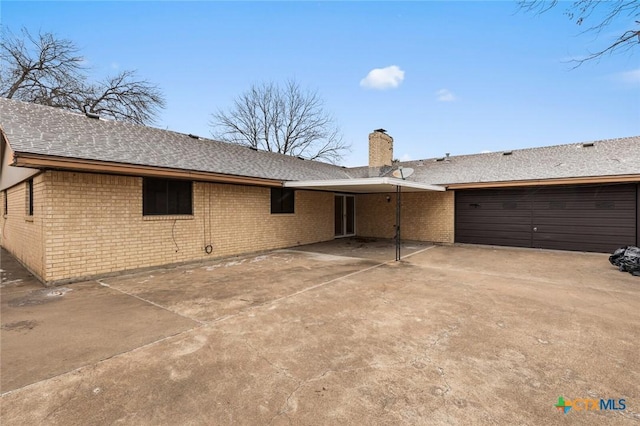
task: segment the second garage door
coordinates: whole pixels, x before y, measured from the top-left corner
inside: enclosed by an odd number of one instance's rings
[[[625,245],[636,245],[638,237],[637,212],[638,206],[638,186],[634,184],[617,185],[598,185],[531,187],[524,188],[456,191],[456,208],[455,231],[456,242],[599,252],[608,252]]]

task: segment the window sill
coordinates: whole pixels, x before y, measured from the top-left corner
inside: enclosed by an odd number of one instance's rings
[[[33,216],[28,216],[28,215],[24,217],[25,221],[29,222],[33,222],[34,220]]]
[[[177,220],[193,220],[195,216],[191,215],[147,215],[149,216],[144,216],[141,218],[145,221],[156,221]]]

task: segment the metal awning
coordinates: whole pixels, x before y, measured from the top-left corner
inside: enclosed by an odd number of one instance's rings
[[[408,192],[435,191],[446,191],[446,188],[442,186],[426,184],[389,177],[376,177],[372,178],[348,179],[325,180],[293,181],[284,182],[284,187],[303,189],[330,191],[342,193],[381,193],[396,192],[396,221],[395,225],[396,231],[396,261],[401,260],[401,236],[400,232],[401,210],[401,192]]]
[[[319,190],[352,193],[373,193],[396,192],[400,187],[405,192],[438,191],[444,191],[447,189],[443,186],[420,183],[391,177],[375,177],[371,178],[349,179],[318,180],[298,181],[288,181],[283,184],[286,187],[302,189]]]

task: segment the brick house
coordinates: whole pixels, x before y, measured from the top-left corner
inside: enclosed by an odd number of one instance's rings
[[[618,246],[640,244],[640,137],[473,155],[455,156],[399,163],[393,161],[393,139],[381,129],[369,134],[369,166],[348,168],[243,147],[173,132],[121,122],[0,98],[1,156],[0,190],[2,209],[0,244],[45,283],[57,283],[149,267],[188,262],[325,241],[344,236],[390,238],[395,235],[396,196],[401,193],[402,238],[439,243],[457,242],[606,252]],[[415,170],[406,180],[394,177],[400,167]]]

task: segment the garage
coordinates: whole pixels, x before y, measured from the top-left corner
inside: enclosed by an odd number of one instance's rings
[[[508,246],[598,252],[610,252],[619,247],[640,244],[640,228],[638,224],[639,196],[639,184],[625,184],[521,187],[517,188],[456,190],[455,242]]]

